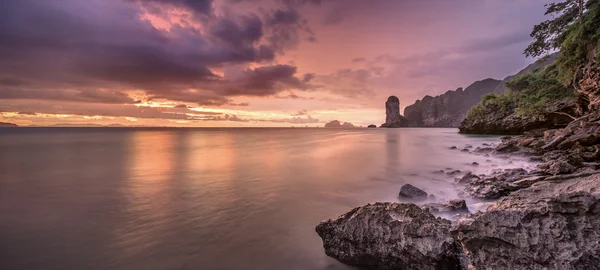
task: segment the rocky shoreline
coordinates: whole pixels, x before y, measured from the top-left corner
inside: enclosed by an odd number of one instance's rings
[[[337,218],[321,222],[315,229],[323,241],[326,254],[347,264],[369,269],[600,269],[600,113],[595,112],[574,120],[562,129],[542,129],[530,131],[521,136],[503,137],[498,146],[482,145],[478,147],[450,148],[479,155],[492,155],[502,157],[521,157],[540,163],[536,167],[498,170],[486,175],[478,175],[468,172],[444,172],[450,176],[454,176],[458,188],[463,189],[464,195],[490,202],[486,212],[470,213],[463,200],[427,204],[419,201],[428,195],[414,186],[403,186],[398,196],[410,199],[415,203],[376,203],[356,208]],[[451,220],[440,217],[440,213],[451,215]]]

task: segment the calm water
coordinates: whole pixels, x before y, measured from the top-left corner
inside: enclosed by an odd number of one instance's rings
[[[450,179],[430,172],[448,167],[482,172],[508,164],[507,160],[496,160],[448,149],[452,144],[460,147],[498,141],[498,137],[470,137],[457,134],[455,129],[367,129],[345,130],[313,129],[117,129],[92,128],[21,128],[17,129],[0,129],[0,269],[344,269],[349,269],[324,255],[321,240],[313,230],[319,221],[339,215],[359,205],[379,201],[398,201],[396,194],[403,183],[413,183],[441,199],[458,197]],[[481,163],[477,168],[468,164],[474,161]]]

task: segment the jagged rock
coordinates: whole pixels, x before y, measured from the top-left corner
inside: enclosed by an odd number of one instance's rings
[[[476,269],[531,269],[535,270],[550,269],[600,269],[600,198],[600,175],[597,174],[583,178],[575,178],[568,180],[535,183],[532,187],[514,192],[488,208],[486,212],[481,212],[460,220],[453,231],[456,235],[469,255],[470,262]]]
[[[467,172],[462,178],[457,178],[456,181],[458,183],[462,183],[462,184],[470,182],[474,180],[477,180],[481,179],[480,177],[476,175],[471,172]]]
[[[426,199],[428,194],[424,191],[414,186],[409,184],[406,184],[402,186],[400,190],[399,195],[401,197],[412,199]]]
[[[421,208],[429,211],[434,214],[437,213],[450,213],[454,214],[469,213],[468,207],[467,206],[465,200],[451,200],[446,202],[440,203],[432,203],[424,204]]]
[[[468,110],[480,101],[482,96],[493,91],[502,82],[494,79],[485,79],[474,83],[465,88],[459,88],[454,91],[449,91],[436,97],[426,96],[421,100],[417,100],[414,104],[406,107],[404,111],[405,115],[411,126],[418,127],[458,127],[461,122],[466,116]]]
[[[510,184],[514,182],[530,176],[527,171],[521,168],[514,169],[507,169],[499,171],[482,178],[473,178],[462,181],[466,184],[465,189],[472,197],[483,199],[497,199],[508,194],[513,191],[518,189],[518,187]]]
[[[356,208],[336,219],[322,222],[316,227],[316,231],[322,239],[326,254],[344,263],[366,269],[466,269],[464,257],[460,246],[449,233],[451,226],[450,221],[437,217],[413,204],[383,203],[376,203]]]
[[[408,127],[409,125],[408,120],[404,117],[400,115],[400,104],[399,99],[395,96],[390,96],[386,102],[386,122],[380,127],[391,128]]]

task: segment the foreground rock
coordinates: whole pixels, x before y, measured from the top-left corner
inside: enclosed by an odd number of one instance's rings
[[[400,197],[418,200],[421,199],[426,199],[428,195],[426,192],[414,186],[409,184],[406,184],[401,187],[399,194]]]
[[[470,263],[479,269],[600,269],[600,174],[559,181],[546,181],[538,183],[529,188],[516,191],[490,207],[487,212],[475,214],[471,218],[461,220],[454,231],[469,255]]]
[[[400,104],[399,99],[395,96],[390,96],[386,102],[386,122],[380,126],[382,127],[389,128],[409,127],[409,123],[407,119],[400,114]]]
[[[317,233],[323,240],[323,244],[326,254],[344,263],[363,268],[374,269],[466,269],[464,258],[460,245],[451,235],[449,231],[451,225],[450,221],[437,217],[413,204],[383,203],[377,203],[356,208],[334,220],[328,220],[320,223],[316,228]]]

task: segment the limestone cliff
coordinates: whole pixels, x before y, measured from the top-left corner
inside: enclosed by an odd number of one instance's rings
[[[418,127],[458,127],[462,121],[466,116],[468,110],[473,106],[480,102],[482,96],[489,93],[493,92],[498,86],[502,84],[502,81],[490,78],[473,83],[465,89],[459,88],[453,91],[448,91],[441,95],[433,97],[427,95],[422,100],[418,100],[412,105],[406,107],[404,113],[411,126]]]
[[[399,99],[395,96],[390,96],[386,102],[385,107],[386,105],[386,122],[380,126],[382,127],[389,128],[408,127],[409,124],[407,119],[400,114],[400,104]]]

